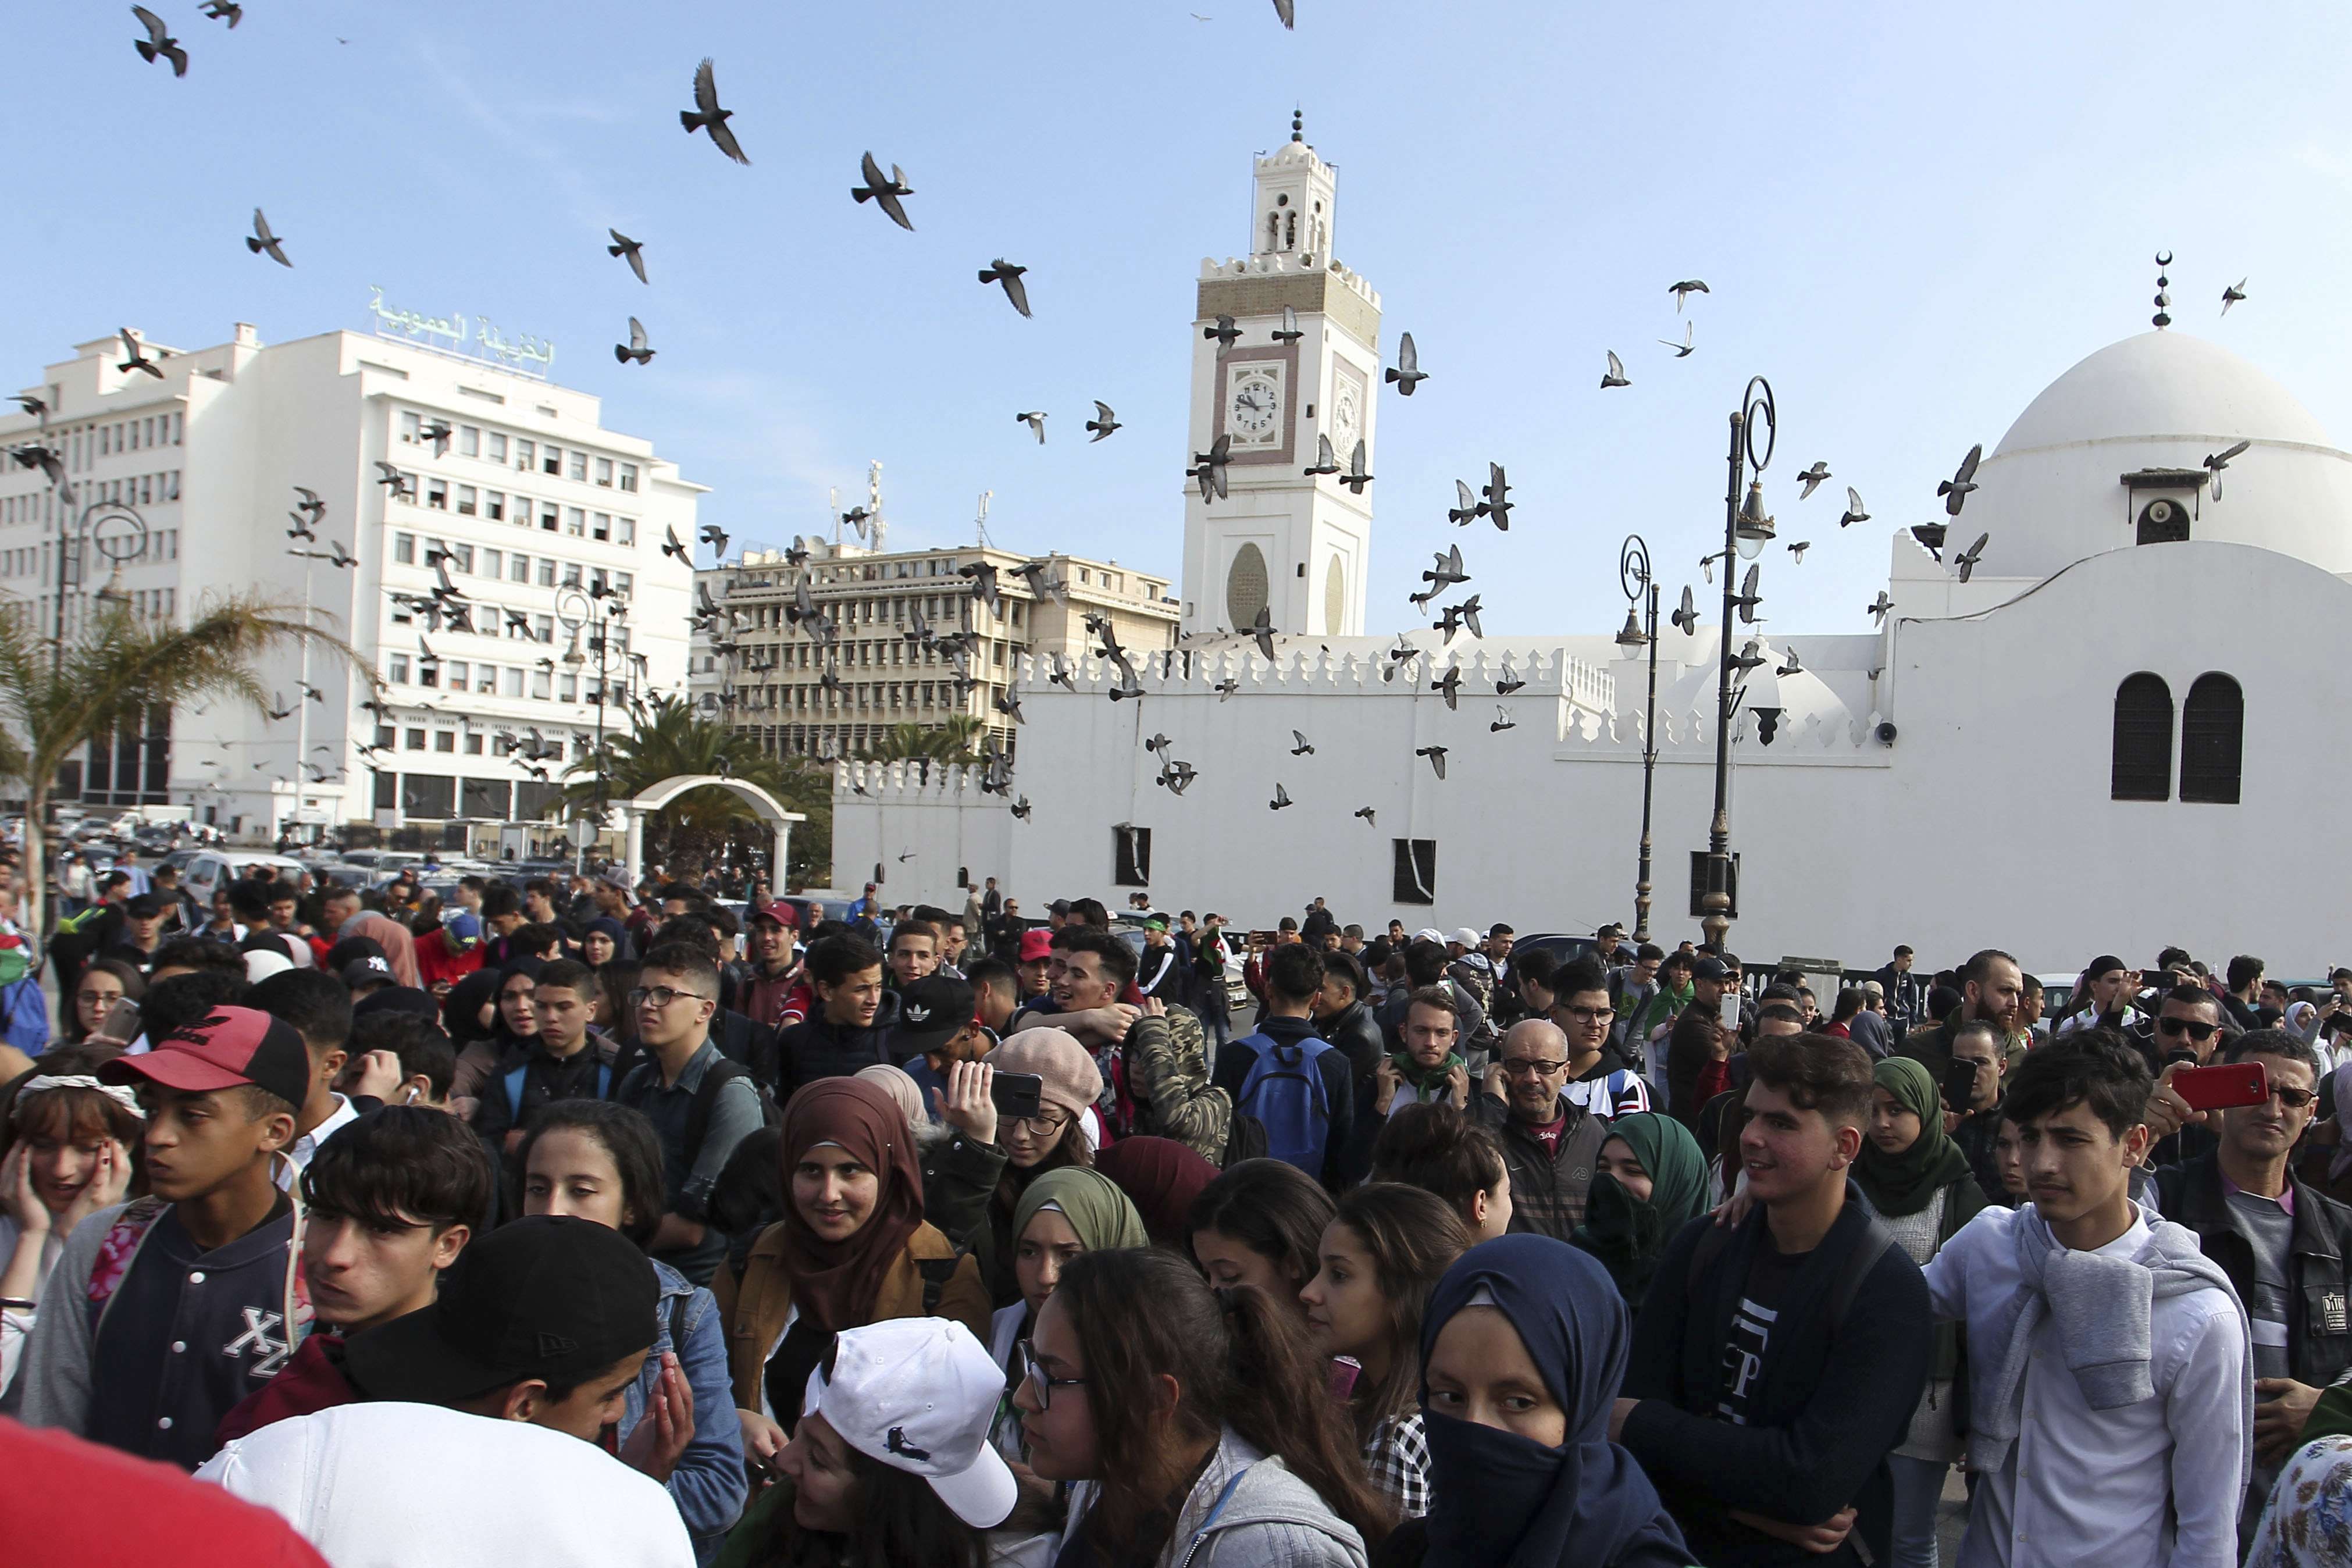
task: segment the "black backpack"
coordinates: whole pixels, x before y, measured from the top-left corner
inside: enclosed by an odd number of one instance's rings
[[[781,1114],[772,1094],[744,1065],[722,1055],[705,1073],[688,1111],[685,1139],[689,1162],[698,1153],[719,1096],[726,1083],[740,1078],[751,1081],[761,1108],[762,1127],[774,1128],[781,1125]]]

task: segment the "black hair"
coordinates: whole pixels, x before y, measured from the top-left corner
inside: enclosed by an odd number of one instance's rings
[[[2015,966],[2017,962],[2011,954],[2000,950],[1988,948],[1972,954],[1962,968],[1959,977],[1963,984],[1985,984],[1995,963],[2006,961]]]
[[[533,1111],[518,1152],[516,1168],[527,1175],[531,1151],[539,1140],[552,1130],[572,1129],[590,1134],[613,1159],[620,1182],[624,1222],[620,1229],[642,1250],[649,1246],[667,1205],[662,1154],[657,1134],[643,1111],[609,1100],[576,1099],[551,1102]]]
[[[2312,1047],[2296,1034],[2279,1028],[2261,1028],[2242,1033],[2224,1046],[2221,1058],[2223,1062],[2235,1062],[2249,1055],[2262,1054],[2300,1062],[2311,1068],[2315,1081],[2326,1073]]]
[[[520,896],[511,884],[500,881],[491,883],[483,889],[479,914],[485,920],[520,912]]]
[[[528,923],[516,929],[509,937],[507,952],[511,955],[543,955],[551,946],[560,950],[563,939],[562,931],[555,925],[541,923]]]
[[[801,1527],[791,1507],[772,1508],[767,1538],[756,1543],[748,1560],[755,1568],[805,1568],[814,1563],[831,1568],[899,1568],[909,1563],[929,1568],[982,1568],[989,1558],[986,1533],[961,1521],[924,1477],[871,1458],[843,1442],[852,1480],[845,1500],[856,1521],[844,1535]],[[830,1376],[834,1355],[828,1351],[824,1365]]]
[[[720,955],[721,946],[716,929],[708,920],[693,911],[667,919],[655,931],[651,941],[654,946],[682,944],[700,950],[716,962]]]
[[[1800,1110],[1819,1110],[1832,1125],[1862,1127],[1870,1114],[1874,1085],[1873,1064],[1866,1051],[1850,1040],[1812,1033],[1790,1037],[1761,1037],[1746,1052],[1755,1083],[1785,1094]]]
[[[252,987],[248,1004],[294,1026],[314,1057],[345,1047],[352,1024],[352,995],[339,977],[312,968],[295,968],[269,977]]]
[[[1472,1202],[1480,1194],[1492,1194],[1507,1177],[1501,1145],[1494,1133],[1446,1100],[1440,1100],[1401,1106],[1380,1128],[1371,1151],[1371,1181],[1400,1183],[1429,1192],[1453,1205],[1466,1220]]]
[[[424,1076],[433,1100],[446,1100],[455,1081],[456,1047],[446,1033],[430,1019],[414,1013],[384,1008],[354,1016],[349,1038],[349,1052],[355,1058],[373,1050],[389,1050],[398,1058],[403,1079]]]
[[[897,923],[890,933],[889,945],[894,952],[900,936],[918,936],[927,938],[937,947],[941,940],[938,924],[919,916]]]
[[[1416,939],[1407,944],[1404,953],[1407,976],[1412,985],[1417,988],[1435,984],[1443,977],[1447,963],[1446,952],[1442,944],[1423,939]]]
[[[264,922],[268,919],[269,901],[266,886],[247,877],[230,884],[228,890],[232,911],[240,921],[249,924]]]
[[[149,986],[142,1002],[142,1027],[150,1042],[159,1041],[198,1022],[215,1009],[224,1005],[246,1005],[254,987],[241,974],[233,976],[222,971],[207,970],[168,977]]]
[[[2045,1114],[2084,1103],[2117,1141],[2144,1121],[2153,1080],[2143,1056],[2114,1030],[2094,1027],[2073,1031],[2029,1052],[2010,1078],[2003,1098],[2004,1115],[2022,1128]]]
[[[2258,957],[2242,954],[2231,957],[2227,966],[2226,985],[2233,994],[2263,977],[2265,967],[2263,961]]]
[[[1552,990],[1554,976],[1560,964],[1556,954],[1545,949],[1530,949],[1521,952],[1515,952],[1510,961],[1512,975],[1522,984],[1532,984],[1540,990]]]
[[[2197,983],[2184,981],[2170,987],[2165,994],[2162,1001],[2210,1007],[2219,1023],[2226,1029],[2234,1026],[2234,1020],[2217,996],[2207,987]]]
[[[1832,1021],[1843,1024],[1858,1016],[1867,1002],[1867,994],[1859,989],[1849,987],[1838,992],[1833,1004]]]
[[[240,951],[224,942],[203,938],[179,937],[163,943],[151,958],[150,969],[181,968],[192,971],[215,971],[245,980],[247,972]]]
[[[1361,999],[1367,993],[1369,983],[1361,965],[1354,956],[1341,950],[1320,954],[1326,984],[1335,977],[1349,989],[1351,999]]]
[[[1310,1001],[1318,991],[1324,969],[1323,955],[1300,942],[1276,946],[1267,956],[1263,966],[1264,984],[1270,1000],[1276,995],[1289,1002]]]
[[[1231,1237],[1274,1263],[1296,1289],[1317,1273],[1320,1235],[1336,1212],[1333,1199],[1318,1182],[1285,1162],[1266,1157],[1240,1161],[1219,1174],[1197,1195],[1187,1216],[1186,1235],[1210,1229]]]
[[[1580,958],[1554,969],[1549,987],[1558,998],[1583,993],[1604,992],[1609,988],[1606,975],[1601,965],[1589,958]]]
[[[259,1085],[246,1083],[233,1086],[223,1092],[243,1106],[247,1122],[256,1122],[281,1114],[296,1120],[298,1128],[300,1106]]]
[[[1136,956],[1124,942],[1106,930],[1086,925],[1074,928],[1065,927],[1066,939],[1055,942],[1066,954],[1092,953],[1098,958],[1103,975],[1111,981],[1116,991],[1121,991],[1135,979]]]
[[[856,935],[829,937],[814,944],[807,952],[807,970],[813,984],[838,985],[853,975],[882,966],[883,957],[869,942]],[[659,967],[655,955],[647,955],[646,967]]]
[[[657,944],[642,960],[641,972],[655,971],[687,979],[698,986],[708,985],[709,995],[715,995],[719,988],[719,973],[711,955],[698,946],[683,942],[670,942]]]
[[[965,978],[977,994],[983,990],[993,990],[1004,995],[1018,996],[1018,976],[1013,965],[992,955],[976,960],[965,968]]]
[[[1999,1027],[1991,1019],[1954,1020],[1948,1027],[1947,1047],[1955,1047],[1964,1039],[1980,1035],[1992,1042],[1997,1060],[2005,1048],[2005,1044]]]
[[[421,1221],[437,1236],[457,1224],[475,1225],[488,1208],[495,1178],[487,1147],[467,1124],[446,1112],[426,1107],[383,1105],[362,1115],[320,1145],[302,1173],[304,1197],[313,1210],[388,1228]]]
[[[572,990],[586,1002],[593,1002],[599,993],[593,972],[589,966],[572,960],[561,959],[547,964],[539,974],[536,984],[539,988],[553,987]]]
[[[558,890],[555,883],[545,877],[535,877],[525,881],[521,891],[526,895],[536,893],[547,898],[551,903]]]

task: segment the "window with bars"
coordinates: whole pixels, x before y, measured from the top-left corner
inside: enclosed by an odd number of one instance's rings
[[[1392,840],[1392,900],[1398,903],[1425,905],[1435,903],[1436,861],[1436,840],[1399,838]]]
[[[2115,699],[2111,771],[2111,798],[2120,801],[2166,801],[2171,798],[2171,759],[2174,711],[2168,687],[2160,676],[2144,670],[2126,677],[2118,686]]]
[[[2194,681],[2182,706],[2179,796],[2184,803],[2240,804],[2244,710],[2243,693],[2238,682],[2225,673],[2209,672]]]
[[[1142,888],[1149,886],[1151,849],[1151,829],[1121,823],[1113,826],[1114,886]]]

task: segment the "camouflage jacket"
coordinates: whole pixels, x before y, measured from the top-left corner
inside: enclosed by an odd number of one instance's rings
[[[1161,1016],[1143,1016],[1131,1024],[1123,1045],[1128,1091],[1136,1111],[1135,1133],[1167,1137],[1187,1144],[1214,1166],[1222,1163],[1232,1115],[1232,1101],[1225,1089],[1211,1085],[1203,1027],[1191,1010],[1176,1005]]]

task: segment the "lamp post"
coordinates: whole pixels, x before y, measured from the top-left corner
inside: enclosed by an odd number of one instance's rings
[[[1622,586],[1629,601],[1627,622],[1614,640],[1622,648],[1648,650],[1648,674],[1643,758],[1643,810],[1636,889],[1634,941],[1638,943],[1650,940],[1649,917],[1652,900],[1652,806],[1655,760],[1655,702],[1658,654],[1658,587],[1654,578],[1647,544],[1638,534],[1629,534],[1621,548],[1620,571]],[[1645,619],[1636,617],[1647,602]]]
[[[1713,808],[1701,925],[1707,942],[1720,951],[1732,921],[1731,868],[1727,812],[1728,759],[1733,702],[1734,652],[1731,640],[1738,580],[1734,559],[1753,560],[1774,535],[1774,522],[1764,513],[1759,477],[1771,460],[1777,436],[1777,411],[1769,382],[1758,375],[1748,384],[1740,408],[1730,416],[1723,563],[1725,570],[1718,656],[1718,701]]]
[[[594,819],[599,835],[604,828],[607,805],[607,760],[604,739],[604,715],[609,695],[606,668],[610,625],[627,612],[612,590],[601,584],[585,593],[576,588],[565,590],[556,600],[557,619],[572,634],[572,644],[563,659],[568,665],[584,665],[580,635],[584,626],[589,648],[594,652],[597,676],[594,752]],[[584,870],[585,844],[575,842],[575,871]]]

